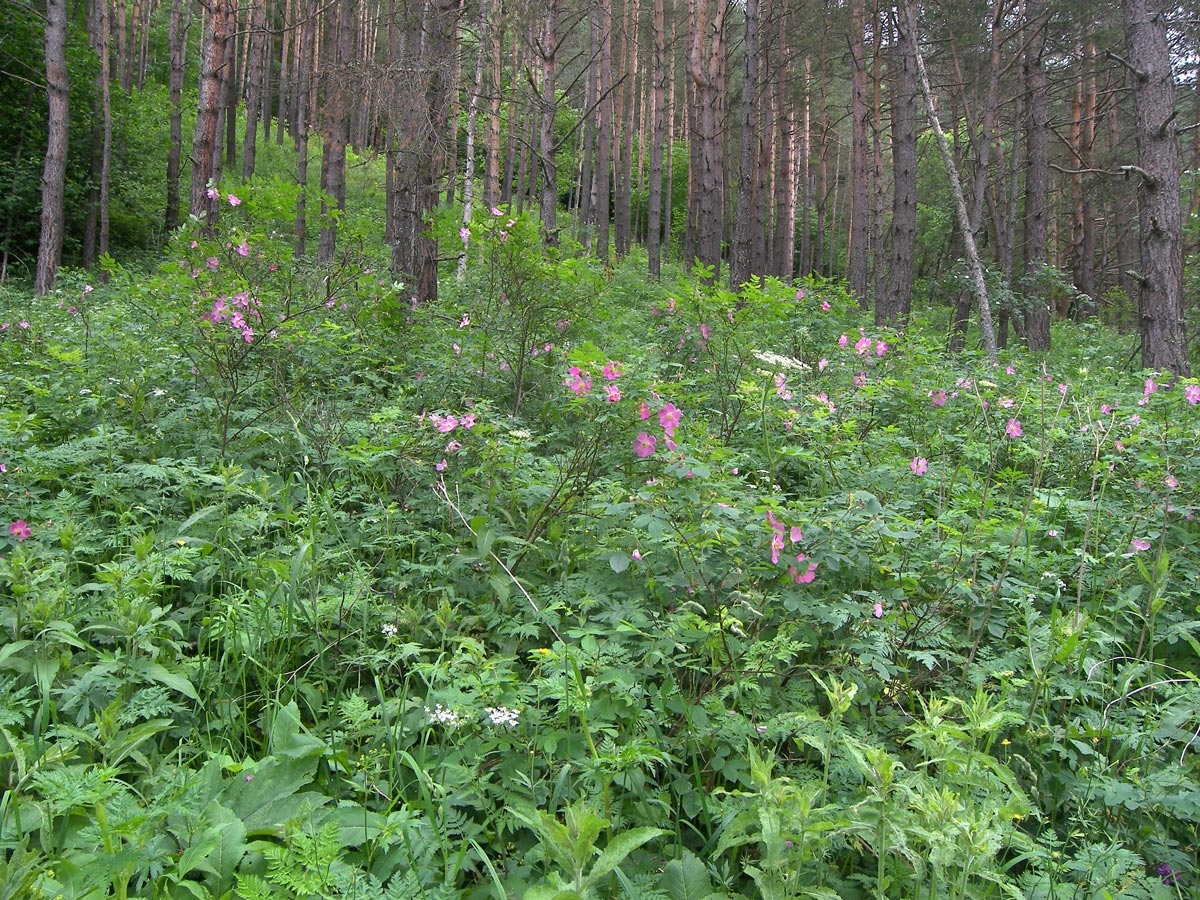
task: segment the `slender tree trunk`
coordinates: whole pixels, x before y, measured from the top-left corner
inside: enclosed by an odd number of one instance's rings
[[[238,56],[239,13],[237,0],[228,0],[228,13],[226,55],[226,65],[222,74],[224,103],[223,112],[223,119],[225,135],[225,150],[223,160],[218,160],[218,181],[220,177],[220,166],[225,166],[232,170],[237,161],[237,112],[240,99],[240,70],[244,70],[245,64],[244,53],[240,62]]]
[[[801,140],[798,177],[800,186],[800,232],[801,238],[799,270],[802,275],[807,275],[813,270],[811,225],[812,195],[811,153],[812,147],[811,94],[811,57],[805,56],[804,61]]]
[[[506,204],[513,204],[513,190],[516,179],[518,159],[521,154],[519,139],[523,128],[522,91],[519,75],[523,68],[522,43],[514,22],[513,33],[513,43],[510,67],[509,102],[508,123],[504,171],[500,187],[500,201]]]
[[[614,232],[617,255],[623,257],[629,253],[632,243],[633,138],[636,127],[636,107],[638,66],[637,40],[639,9],[639,0],[627,0],[625,16],[623,64],[622,101],[619,106],[621,119],[619,164],[615,167],[615,189]]]
[[[916,66],[911,34],[907,28],[899,28],[893,58],[892,141],[893,179],[894,183],[890,249],[887,288],[877,300],[875,319],[877,326],[902,326],[910,315],[914,268],[914,254],[917,218],[917,148],[918,92]]]
[[[593,25],[598,37],[598,79],[599,101],[597,111],[597,144],[596,161],[593,179],[593,206],[597,230],[596,243],[596,255],[602,261],[607,261],[609,254],[609,232],[611,221],[611,173],[613,152],[614,110],[612,56],[612,0],[598,0],[595,10]]]
[[[550,246],[558,243],[557,224],[558,190],[557,149],[554,131],[554,126],[558,108],[556,90],[558,35],[558,0],[547,0],[539,46],[542,72],[539,142],[539,162],[541,173],[540,215],[543,238]]]
[[[463,182],[462,247],[459,255],[456,275],[460,282],[466,274],[470,235],[469,230],[472,223],[475,186],[475,147],[476,125],[483,87],[484,67],[484,39],[488,32],[488,4],[481,2],[480,7],[474,76],[468,102],[465,161]],[[392,170],[389,166],[389,177]]]
[[[738,172],[738,182],[730,276],[730,288],[735,291],[750,279],[754,237],[753,230],[755,211],[755,163],[757,159],[759,135],[756,130],[758,116],[759,30],[759,0],[746,0],[744,12],[745,31],[744,42],[744,74],[741,103],[741,127]]]
[[[776,186],[773,193],[775,200],[774,262],[772,268],[777,276],[790,282],[795,272],[795,241],[797,204],[796,123],[793,107],[788,98],[788,86],[794,78],[792,53],[787,37],[788,16],[786,2],[781,7],[777,36],[780,73],[777,80],[775,97],[777,129],[776,157],[777,163]]]
[[[711,268],[714,281],[720,277],[721,245],[723,234],[725,173],[721,134],[721,117],[724,89],[724,63],[727,7],[721,0],[696,0],[689,53],[689,72],[693,93],[694,132],[698,167],[695,180],[697,231],[697,257],[702,265]]]
[[[168,92],[170,110],[168,160],[167,158],[165,226],[168,233],[174,231],[179,221],[179,185],[182,151],[182,89],[186,60],[187,34],[190,17],[184,0],[172,0],[168,34],[169,69]]]
[[[61,259],[64,225],[64,200],[69,133],[69,88],[66,53],[68,18],[66,0],[47,0],[44,46],[48,104],[47,127],[48,140],[42,178],[42,201],[39,248],[34,287],[35,294],[41,296],[52,290]]]
[[[869,182],[868,131],[870,111],[867,99],[868,79],[864,43],[865,14],[864,0],[852,0],[851,7],[850,54],[852,67],[851,80],[851,185],[849,211],[848,281],[850,290],[860,307],[865,308],[868,300],[867,285],[869,206]]]
[[[1179,189],[1181,165],[1178,138],[1173,123],[1176,113],[1165,13],[1159,0],[1121,0],[1133,85],[1138,163],[1139,242],[1141,251],[1140,306],[1141,361],[1144,368],[1186,377],[1190,374],[1182,301],[1182,233]]]
[[[489,109],[488,126],[486,138],[483,201],[486,206],[493,207],[500,202],[500,165],[502,84],[501,79],[504,30],[503,25],[501,0],[491,0],[490,28],[488,45],[490,50]]]
[[[253,176],[256,162],[256,141],[259,122],[261,91],[263,76],[266,34],[265,30],[266,0],[250,0],[250,43],[245,65],[247,71],[247,87],[241,177],[244,183]]]
[[[109,189],[113,131],[112,126],[111,84],[109,45],[109,24],[107,12],[107,0],[93,0],[89,4],[89,21],[90,43],[100,62],[95,77],[94,119],[92,141],[93,145],[89,177],[88,215],[85,230],[82,260],[84,267],[90,269],[95,265],[97,258],[108,252],[109,232]]]
[[[285,125],[289,104],[289,96],[295,92],[295,87],[292,83],[290,66],[295,49],[292,43],[299,44],[299,38],[295,31],[296,7],[296,0],[284,0],[281,55],[280,64],[276,130],[276,143],[280,146],[284,145]]]
[[[1048,109],[1048,80],[1043,56],[1049,19],[1045,12],[1044,0],[1026,0],[1024,29],[1030,32],[1025,53],[1024,76],[1027,98],[1024,239],[1024,269],[1027,280],[1033,280],[1038,269],[1048,263],[1049,130]],[[1050,349],[1050,310],[1048,304],[1035,289],[1031,294],[1025,314],[1024,336],[1028,350],[1038,352]]]
[[[307,230],[306,206],[308,179],[308,134],[311,117],[313,85],[316,74],[316,31],[315,12],[311,0],[296,0],[296,10],[302,24],[297,46],[298,53],[296,70],[298,74],[295,91],[296,96],[295,113],[292,122],[295,133],[294,141],[297,160],[297,182],[298,190],[296,206],[294,240],[294,255],[298,260],[305,255]]]
[[[132,88],[132,68],[130,60],[127,7],[124,0],[114,0],[113,16],[114,20],[114,30],[117,40],[117,75],[120,89],[128,94]]]
[[[652,37],[653,47],[650,74],[650,100],[649,177],[647,193],[647,236],[648,268],[650,277],[657,280],[661,277],[663,182],[664,147],[666,134],[666,69],[665,8],[664,0],[653,0]]]
[[[322,117],[323,137],[321,179],[322,201],[322,222],[317,253],[317,263],[328,264],[333,260],[336,247],[337,223],[327,202],[331,199],[339,212],[345,211],[345,173],[349,110],[352,91],[349,71],[353,56],[354,27],[357,3],[353,0],[343,0],[336,6],[333,59],[326,71],[326,99]]]
[[[927,112],[939,146],[950,185],[959,224],[968,259],[968,264],[978,305],[984,352],[990,361],[996,362],[997,354],[989,300],[982,263],[979,257],[961,184],[951,148],[939,121],[919,42],[919,33],[911,0],[906,0],[902,8],[903,20],[901,27],[909,30],[915,59],[918,82],[925,100]]]
[[[674,169],[673,164],[676,128],[675,103],[677,83],[675,73],[676,58],[672,54],[668,56],[666,67],[666,103],[664,122],[666,128],[665,169],[666,167],[663,202],[663,254],[668,255],[670,251],[670,243],[673,230],[673,181]],[[677,31],[673,0],[666,0],[664,5],[667,25],[666,47],[673,47]],[[686,105],[684,111],[686,116]]]

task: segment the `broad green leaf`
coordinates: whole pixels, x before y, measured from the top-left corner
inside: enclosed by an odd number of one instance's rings
[[[662,829],[650,827],[641,827],[625,831],[613,837],[602,852],[587,876],[586,883],[589,886],[610,873],[625,860],[628,855],[644,844],[667,833]]]

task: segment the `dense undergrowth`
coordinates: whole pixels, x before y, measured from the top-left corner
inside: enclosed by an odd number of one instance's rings
[[[533,222],[497,209],[476,218],[465,278],[448,273],[436,306],[419,305],[364,252],[322,270],[292,263],[280,200],[238,191],[216,235],[183,232],[156,273],[113,270],[103,287],[67,272],[52,298],[1,297],[3,557],[0,561],[0,898],[663,898],[1159,898],[1200,896],[1198,763],[1200,385],[1129,371],[1129,340],[1098,327],[1063,327],[1053,356],[946,357],[938,328],[919,317],[904,334],[876,332],[836,283],[760,284],[733,295],[679,272],[648,285],[637,255],[610,271],[573,252],[544,253]]]

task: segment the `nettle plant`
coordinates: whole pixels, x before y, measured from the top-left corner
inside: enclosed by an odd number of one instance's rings
[[[257,188],[247,185],[235,193],[209,188],[209,196],[229,205],[214,228],[194,219],[173,237],[166,261],[155,278],[145,283],[130,273],[118,271],[137,311],[171,334],[214,418],[220,453],[226,455],[234,438],[288,409],[298,407],[297,393],[328,374],[318,370],[334,356],[363,340],[363,330],[386,316],[400,286],[379,271],[362,251],[345,252],[326,267],[293,258],[290,236],[262,227],[239,209]]]

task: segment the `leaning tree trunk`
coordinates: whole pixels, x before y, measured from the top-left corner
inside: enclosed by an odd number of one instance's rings
[[[52,290],[62,251],[66,168],[69,139],[69,89],[66,53],[66,44],[68,17],[66,0],[46,0],[45,58],[48,104],[47,128],[48,142],[44,165],[39,248],[34,287],[35,293],[40,296]]]
[[[1121,0],[1133,83],[1138,161],[1139,242],[1141,251],[1140,304],[1141,361],[1144,368],[1186,376],[1190,374],[1182,305],[1182,253],[1180,196],[1180,155],[1177,134],[1172,124],[1175,114],[1173,83],[1164,11],[1159,0]]]
[[[983,348],[990,361],[997,362],[997,352],[989,300],[983,268],[975,242],[961,182],[951,149],[938,117],[920,46],[915,12],[912,5],[913,0],[909,0],[902,7],[902,28],[909,30],[909,39],[912,43],[917,74],[930,122],[935,134],[951,189],[958,221],[968,259],[968,265],[978,305]]]

